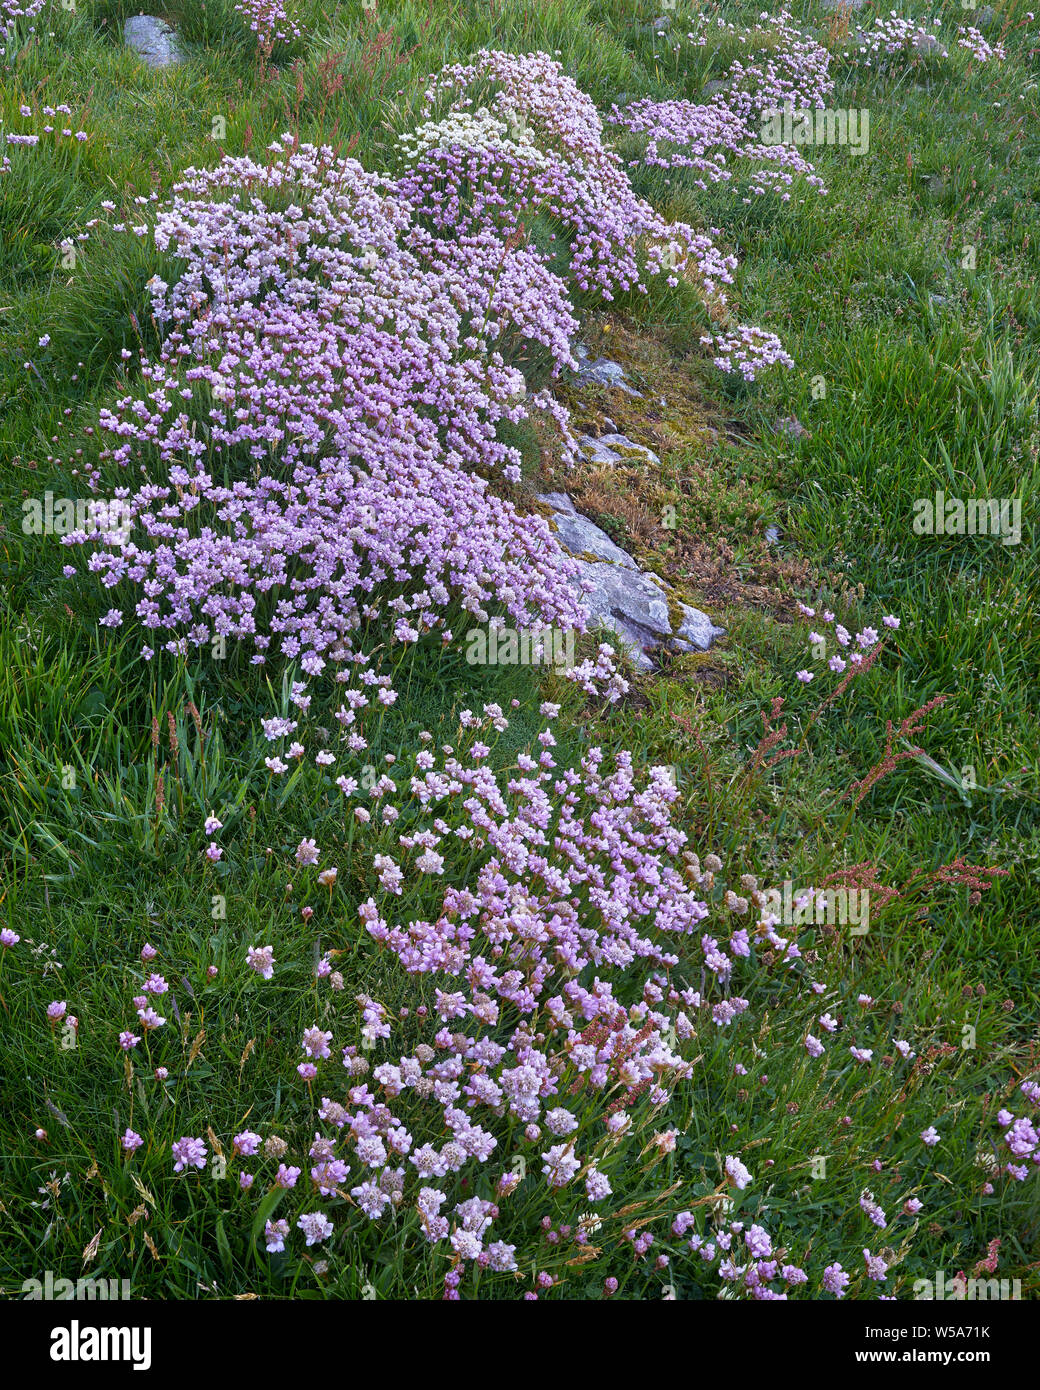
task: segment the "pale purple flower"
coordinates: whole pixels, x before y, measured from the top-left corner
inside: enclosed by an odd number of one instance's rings
[[[172,1152],[174,1160],[174,1172],[181,1172],[192,1166],[201,1169],[205,1167],[208,1150],[204,1142],[200,1138],[183,1136],[172,1144]]]
[[[839,1263],[833,1263],[825,1268],[822,1279],[822,1284],[825,1291],[834,1294],[840,1299],[844,1296],[845,1289],[850,1280],[850,1276],[844,1271]]]
[[[272,978],[275,959],[273,953],[273,946],[247,947],[247,965],[264,979]]]
[[[541,1171],[546,1175],[549,1187],[562,1187],[572,1179],[580,1169],[581,1165],[574,1155],[571,1146],[563,1145],[555,1145],[541,1155],[545,1161]]]
[[[725,1171],[728,1177],[735,1187],[742,1190],[752,1182],[752,1174],[737,1157],[727,1155],[725,1159]]]
[[[277,1253],[285,1250],[284,1240],[289,1231],[288,1220],[280,1219],[273,1222],[268,1220],[265,1225],[265,1245],[268,1253]]]
[[[245,1130],[235,1135],[233,1139],[233,1148],[235,1153],[240,1156],[252,1156],[256,1154],[261,1141],[261,1136],[253,1131]]]
[[[330,1056],[330,1045],[333,1035],[331,1031],[324,1031],[315,1025],[308,1028],[304,1031],[301,1047],[312,1058],[326,1058]]]

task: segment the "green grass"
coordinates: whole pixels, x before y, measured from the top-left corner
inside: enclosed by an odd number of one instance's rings
[[[655,338],[717,426],[740,427],[740,444],[692,442],[663,457],[660,485],[677,506],[678,528],[639,540],[641,551],[729,631],[709,657],[678,661],[604,714],[522,670],[475,672],[458,658],[418,654],[380,750],[401,753],[423,727],[452,736],[458,709],[486,700],[565,698],[566,753],[595,743],[675,766],[692,846],[721,855],[730,885],[745,873],[803,884],[869,859],[883,882],[900,885],[957,857],[1009,871],[974,905],[966,888],[909,894],[878,914],[865,938],[823,933],[812,947],[837,992],[876,998],[859,1043],[883,1049],[892,1019],[931,1066],[894,1098],[850,1063],[815,1068],[801,1045],[813,1008],[764,982],[752,1025],[768,1080],[733,1075],[730,1034],[713,1036],[670,1171],[697,1185],[737,1124],[744,1154],[776,1164],[768,1218],[782,1240],[786,1209],[817,1225],[821,1252],[857,1244],[859,1190],[922,1196],[926,1208],[902,1280],[969,1267],[1000,1236],[1001,1270],[1036,1295],[1040,1229],[1035,1180],[982,1199],[975,1149],[1013,1084],[1037,1068],[1040,658],[1035,503],[1038,492],[1038,65],[1022,3],[997,16],[1010,56],[1006,64],[923,63],[843,70],[833,105],[871,110],[871,151],[810,150],[830,192],[785,207],[700,193],[655,171],[635,175],[638,188],[670,215],[717,227],[742,264],[732,296],[741,320],[774,329],[797,363],[747,390],[722,383],[696,345],[700,307],[682,291],[614,305],[617,325]],[[392,165],[394,137],[413,123],[427,74],[484,46],[552,50],[603,109],[621,94],[696,95],[726,55],[693,48],[678,62],[643,30],[657,8],[640,0],[380,1],[375,24],[356,5],[302,5],[305,39],[258,75],[251,41],[225,3],[187,1],[171,11],[191,48],[185,67],[149,75],[113,38],[137,3],[81,2],[75,14],[54,8],[0,89],[3,127],[20,130],[19,104],[69,101],[89,143],[13,164],[0,183],[0,441],[4,531],[0,537],[0,829],[3,922],[62,962],[60,971],[1,964],[2,1052],[0,1286],[14,1292],[41,1264],[75,1278],[94,1232],[103,1232],[90,1274],[130,1276],[136,1295],[193,1298],[250,1291],[315,1296],[439,1296],[443,1266],[411,1240],[407,1258],[375,1262],[370,1248],[341,1250],[330,1278],[255,1254],[255,1198],[232,1185],[169,1182],[169,1140],[210,1127],[224,1138],[259,1115],[286,1134],[307,1126],[307,1098],[283,1085],[316,1002],[293,983],[324,949],[338,950],[348,1006],[359,991],[414,1009],[417,989],[364,948],[355,913],[321,903],[311,924],[286,911],[274,867],[305,834],[347,846],[335,796],[313,775],[270,791],[255,725],[285,699],[282,679],[235,660],[142,668],[132,642],[96,629],[105,598],[88,584],[62,582],[60,544],[21,533],[24,498],[75,492],[75,480],[51,458],[119,391],[120,351],[152,336],[145,281],[161,267],[149,246],[97,230],[70,269],[59,249],[109,197],[130,214],[132,196],[167,192],[185,167],[264,146],[285,129],[332,142],[373,169]],[[834,607],[848,626],[898,612],[903,624],[886,658],[816,723],[822,680],[800,687],[806,624],[791,621],[793,598]],[[169,1090],[129,1084],[115,1042],[144,938],[158,944],[182,1014],[161,1042]],[[914,534],[913,503],[936,492],[1022,500],[1022,541]],[[939,693],[948,696],[920,738],[933,762],[905,761],[850,816],[840,793],[878,761],[886,729]],[[756,778],[746,772],[768,702],[780,694],[799,756]],[[268,988],[241,976],[244,945],[268,939],[276,920],[282,969]],[[683,541],[700,538],[733,578],[734,595],[714,603]],[[64,1049],[41,1020],[49,999],[68,997],[80,1020],[78,1047]],[[200,870],[201,820],[223,807],[227,860]],[[127,1122],[150,1136],[134,1170],[119,1159],[116,1137]],[[636,1267],[623,1295],[659,1298],[665,1277]],[[495,756],[504,766],[538,727],[519,718]],[[602,1279],[569,1272],[563,1297],[599,1296]],[[934,1120],[945,1137],[939,1163],[916,1137]],[[767,520],[780,525],[780,549],[767,557],[761,536]],[[539,1207],[529,1194],[509,1216],[519,1230]],[[774,427],[793,413],[809,432],[797,441]],[[767,604],[740,597],[759,580],[775,593]],[[830,1156],[826,1179],[808,1175],[816,1155]],[[632,1177],[633,1199],[662,1185]],[[693,1269],[679,1296],[702,1296]],[[69,1172],[59,1196],[38,1190]],[[948,3],[947,24],[973,21]],[[725,6],[746,21],[758,6]]]

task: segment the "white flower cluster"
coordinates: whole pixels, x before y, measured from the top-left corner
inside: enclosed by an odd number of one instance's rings
[[[528,166],[544,169],[549,167],[550,160],[535,142],[533,131],[521,116],[497,115],[484,106],[474,111],[453,111],[441,120],[426,122],[399,137],[399,145],[409,158],[417,158],[431,150],[456,148],[493,153],[507,151],[521,157]]]

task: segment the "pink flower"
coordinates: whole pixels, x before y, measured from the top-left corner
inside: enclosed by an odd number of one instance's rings
[[[542,1168],[550,1187],[561,1187],[567,1184],[581,1168],[580,1162],[575,1157],[570,1145],[555,1145],[542,1155],[545,1162]]]
[[[316,1026],[312,1026],[304,1031],[301,1046],[308,1056],[315,1058],[327,1058],[330,1054],[330,1045],[333,1035],[331,1031],[327,1032],[322,1030]]]
[[[824,1290],[833,1294],[840,1298],[844,1297],[844,1291],[850,1280],[850,1276],[844,1271],[839,1263],[835,1263],[826,1267],[823,1274],[822,1282]]]
[[[272,978],[275,959],[273,955],[273,946],[247,947],[247,965],[266,980]]]
[[[305,1233],[307,1247],[325,1241],[333,1234],[334,1228],[332,1224],[324,1214],[320,1212],[304,1213],[295,1224]]]
[[[183,1136],[172,1144],[172,1152],[174,1160],[174,1172],[181,1172],[192,1165],[199,1170],[204,1168],[208,1151],[204,1142],[199,1138],[187,1136]]]
[[[262,1137],[254,1132],[246,1130],[235,1135],[233,1139],[234,1152],[241,1156],[251,1156],[256,1154]]]
[[[734,1186],[741,1190],[747,1187],[752,1181],[752,1175],[739,1159],[733,1156],[727,1156],[724,1163],[725,1173]]]
[[[284,1251],[284,1240],[289,1230],[288,1222],[282,1218],[273,1222],[268,1220],[265,1225],[265,1242],[267,1253],[273,1253]]]

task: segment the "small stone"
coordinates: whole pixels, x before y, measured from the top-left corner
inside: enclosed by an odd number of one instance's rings
[[[186,56],[176,32],[172,27],[156,16],[138,15],[130,18],[125,22],[123,32],[125,44],[137,52],[149,68],[161,68],[182,63]]]
[[[602,529],[576,511],[568,495],[564,493],[551,493],[539,496],[538,500],[553,507],[558,541],[573,556],[593,555],[605,562],[634,570],[639,570],[632,556],[616,545]]]
[[[585,603],[593,623],[600,623],[615,632],[638,668],[645,671],[654,668],[650,653],[659,646],[676,651],[706,650],[724,630],[714,626],[706,615],[686,604],[681,604],[682,625],[673,633],[667,592],[659,576],[641,571],[633,557],[616,545],[603,530],[578,512],[566,493],[549,493],[537,499],[553,508],[557,539],[577,561],[581,578],[587,584]]]
[[[577,375],[581,381],[590,382],[610,388],[618,388],[635,397],[640,397],[641,393],[630,387],[627,383],[624,370],[619,364],[601,356],[592,361],[584,344],[578,344],[573,350],[573,355],[578,364]]]
[[[587,462],[607,466],[613,466],[621,461],[621,456],[598,439],[588,435],[579,436],[578,445],[580,456]]]
[[[621,455],[621,451],[634,452],[642,456],[650,463],[659,465],[661,461],[658,455],[645,446],[639,445],[623,434],[602,435],[597,443]]]
[[[725,630],[714,625],[706,614],[686,604],[680,604],[684,620],[676,635],[675,646],[681,651],[692,649],[700,651],[707,651],[717,637],[723,635]]]
[[[948,51],[942,43],[932,35],[924,32],[920,32],[913,36],[912,44],[919,56],[931,56],[935,55],[944,58],[948,56]]]

